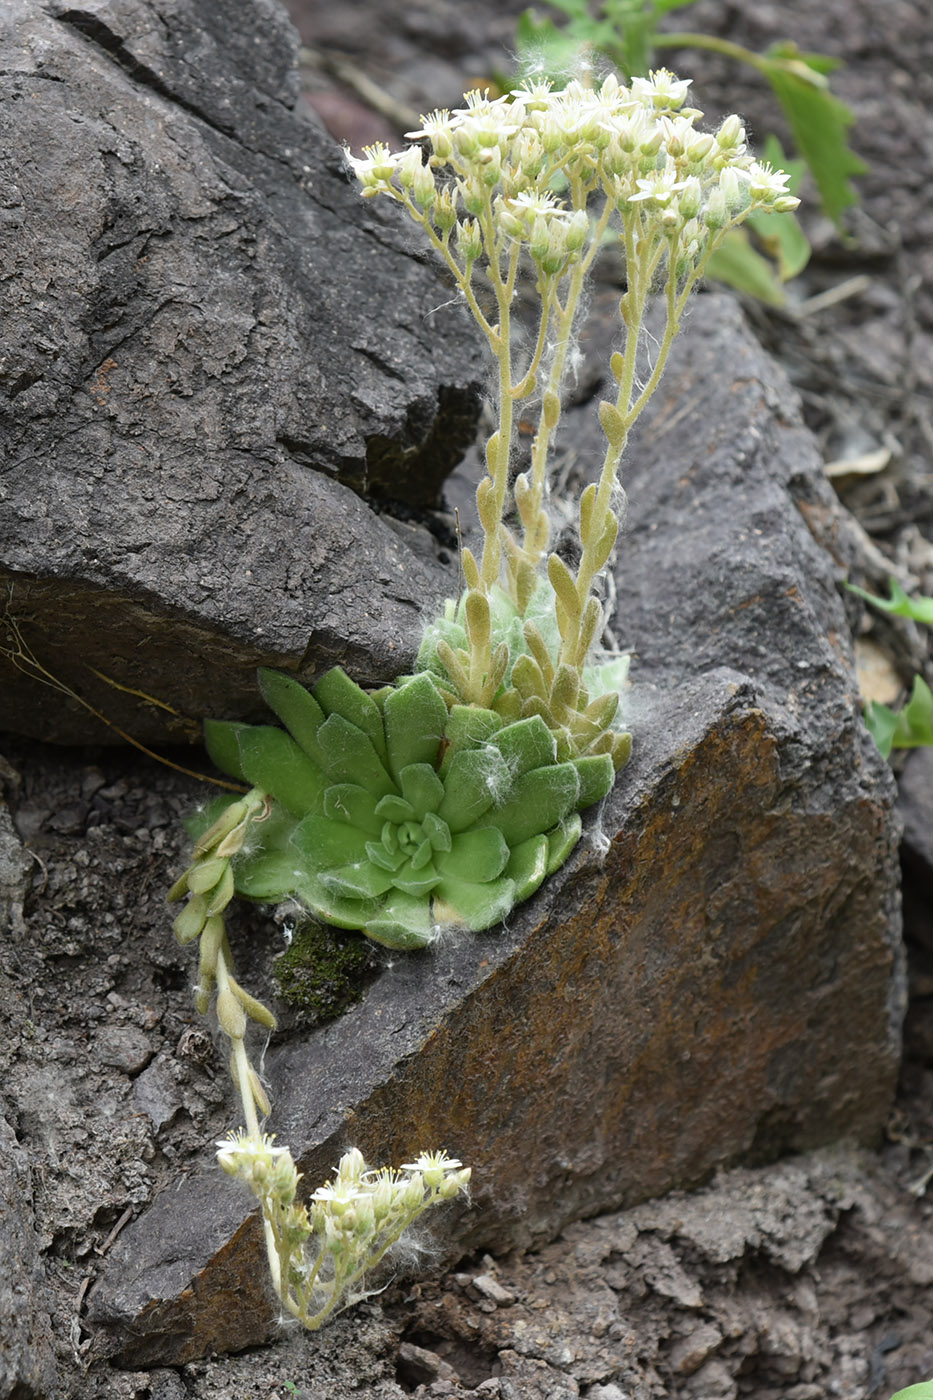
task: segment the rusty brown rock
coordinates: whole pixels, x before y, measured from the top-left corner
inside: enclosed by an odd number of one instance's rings
[[[564,869],[495,933],[452,936],[422,956],[396,957],[356,1006],[334,1025],[275,1047],[266,1059],[275,1105],[270,1127],[296,1151],[311,1186],[326,1177],[350,1141],[380,1162],[403,1161],[428,1146],[443,1145],[475,1167],[473,1207],[448,1221],[444,1252],[532,1243],[554,1235],[566,1221],[700,1182],[723,1163],[758,1162],[848,1136],[869,1142],[886,1121],[896,1077],[903,1001],[893,780],[858,719],[846,617],[835,583],[847,562],[816,541],[811,522],[831,520],[831,499],[790,389],[726,300],[702,299],[645,424],[627,481],[632,506],[619,564],[617,628],[636,653],[628,708],[635,737],[633,760]],[[248,1219],[249,1202],[210,1168],[163,1198],[122,1235],[91,1307],[125,1363],[181,1360],[258,1341],[272,1324],[255,1220]],[[599,448],[582,418],[568,432],[581,455]]]

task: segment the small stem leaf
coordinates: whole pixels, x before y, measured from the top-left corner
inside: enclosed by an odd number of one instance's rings
[[[205,922],[207,901],[203,895],[197,895],[192,897],[174,921],[174,931],[176,938],[181,945],[185,945],[198,937],[204,927]]]
[[[488,477],[484,477],[479,484],[476,495],[478,515],[483,529],[486,534],[492,534],[499,528],[500,520],[496,489],[493,481]]]
[[[549,693],[554,680],[554,664],[541,631],[533,620],[528,620],[523,625],[523,634],[530,652],[540,668],[545,684],[545,694]]]
[[[548,559],[548,576],[555,593],[558,602],[567,616],[575,625],[579,623],[581,608],[577,594],[575,580],[568,567],[558,555],[552,553]]]
[[[228,974],[228,985],[249,1018],[273,1031],[277,1028],[277,1021],[272,1012],[236,982],[232,975]]]
[[[229,866],[229,862],[221,858],[214,858],[200,862],[192,867],[188,874],[188,886],[192,894],[204,894],[213,889]]]
[[[461,556],[461,563],[466,584],[468,588],[475,589],[481,588],[481,578],[478,564],[472,552],[468,547],[464,547]]]
[[[437,644],[437,656],[444,666],[452,683],[460,693],[461,697],[466,698],[469,692],[469,674],[453,649],[444,639],[440,639]]]
[[[592,595],[587,601],[584,612],[580,630],[579,647],[580,653],[584,658],[588,656],[595,641],[602,632],[604,622],[603,611],[598,599]]]
[[[485,454],[486,463],[490,476],[494,479],[496,475],[497,459],[499,449],[500,433],[497,431],[491,435],[486,445]]]
[[[552,710],[559,718],[568,712],[575,712],[580,686],[580,678],[579,671],[575,668],[562,663],[557,670],[550,694],[550,702]]]
[[[580,517],[580,538],[584,544],[588,543],[591,528],[593,511],[597,496],[597,487],[595,483],[590,483],[584,490],[581,496],[579,509]]]
[[[230,803],[198,839],[193,847],[193,855],[195,859],[205,855],[225,838],[248,816],[250,808],[244,799],[234,799]]]
[[[617,538],[619,527],[618,518],[613,511],[609,511],[603,533],[594,553],[594,566],[597,573],[601,572],[608,561]]]
[[[561,411],[560,397],[553,390],[549,390],[544,393],[542,408],[542,418],[545,426],[549,431],[553,431],[559,422]]]
[[[625,421],[617,407],[609,401],[601,401],[598,412],[602,428],[609,442],[614,447],[618,447],[625,439]]]
[[[548,691],[541,670],[536,661],[531,655],[524,654],[515,661],[512,670],[512,683],[524,701],[535,696],[546,702]]]
[[[490,611],[488,597],[479,590],[472,589],[466,594],[465,605],[465,619],[470,648],[474,655],[488,653],[491,641]],[[444,719],[446,723],[446,706]]]
[[[209,894],[206,913],[209,918],[222,912],[233,898],[235,891],[234,873],[230,861],[225,861],[222,875],[213,892]]]
[[[245,1035],[247,1023],[246,1015],[243,1008],[229,987],[225,987],[218,993],[216,1005],[218,1021],[223,1030],[231,1040],[242,1040]]]

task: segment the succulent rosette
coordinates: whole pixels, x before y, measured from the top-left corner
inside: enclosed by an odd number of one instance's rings
[[[581,835],[581,811],[607,794],[615,778],[612,757],[602,753],[558,761],[555,737],[539,714],[508,723],[498,713],[472,706],[447,706],[432,676],[423,672],[382,691],[367,693],[335,667],[310,692],[292,677],[264,669],[258,674],[264,699],[286,728],[208,720],[205,729],[207,747],[218,767],[273,799],[265,819],[252,822],[249,838],[232,862],[236,893],[268,902],[293,897],[326,923],[359,930],[378,942],[403,949],[428,944],[441,926],[459,924],[478,931],[497,923],[566,860]]]

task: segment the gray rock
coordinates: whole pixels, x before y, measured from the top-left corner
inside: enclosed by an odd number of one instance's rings
[[[97,0],[76,9],[65,0],[9,0],[0,19],[0,96],[5,116],[5,155],[0,166],[0,332],[0,586],[23,641],[19,667],[0,657],[0,727],[63,743],[114,739],[84,708],[38,680],[25,652],[139,740],[192,740],[204,713],[244,713],[257,704],[254,667],[266,661],[314,674],[339,661],[374,682],[405,669],[423,607],[443,594],[447,578],[428,531],[375,514],[359,493],[419,508],[435,502],[441,482],[474,434],[482,373],[476,335],[463,308],[427,314],[451,298],[432,263],[417,254],[403,214],[362,201],[339,148],[312,121],[297,92],[297,37],[276,0],[243,0],[234,23],[212,0],[178,0],[167,23],[152,0]]]
[[[45,1400],[56,1393],[56,1378],[49,1315],[39,1301],[42,1294],[42,1272],[39,1260],[38,1239],[32,1219],[32,1189],[28,1161],[6,1119],[0,1113],[0,1259],[4,1260],[0,1274],[0,1400]]]
[[[844,609],[834,584],[848,565],[833,534],[833,503],[792,391],[725,299],[701,297],[633,451],[627,481],[631,505],[617,573],[617,630],[635,654],[628,711],[635,738],[634,756],[568,865],[495,933],[452,936],[421,956],[398,957],[340,1022],[277,1047],[265,1057],[275,1105],[270,1127],[295,1150],[309,1186],[326,1178],[349,1141],[379,1162],[405,1161],[428,1145],[443,1145],[474,1166],[473,1209],[446,1221],[446,1251],[528,1244],[551,1237],[569,1220],[695,1184],[729,1161],[754,1163],[849,1136],[869,1142],[879,1134],[893,1100],[904,1002],[893,779],[860,722]],[[121,1235],[91,1306],[127,1365],[177,1361],[259,1340],[271,1326],[259,1232],[246,1195],[220,1190],[212,1167],[164,1195]],[[582,412],[565,433],[583,459],[598,452],[599,436]]]

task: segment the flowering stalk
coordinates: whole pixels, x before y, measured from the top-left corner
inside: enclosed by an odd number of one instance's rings
[[[751,159],[740,119],[729,116],[714,133],[695,129],[702,112],[685,106],[689,83],[662,69],[625,87],[610,73],[597,88],[574,81],[562,92],[532,81],[500,99],[472,91],[458,111],[435,111],[409,137],[420,144],[394,155],[382,143],[366,149],[363,159],[348,158],[366,197],[385,195],[402,205],[443,259],[487,340],[497,363],[499,422],[486,447],[487,472],[476,493],[483,538],[481,563],[464,550],[465,597],[457,615],[467,644],[459,648],[441,634],[433,650],[457,699],[512,715],[540,712],[576,753],[593,744],[592,723],[602,723],[607,745],[622,759],[622,747],[609,732],[608,708],[594,717],[583,673],[603,627],[597,586],[615,545],[620,520],[613,504],[621,459],[632,427],[659,382],[688,297],[726,234],[755,210],[787,212],[799,204],[786,190],[787,176]],[[624,342],[609,363],[618,393],[599,405],[607,446],[599,480],[585,488],[579,504],[580,563],[573,569],[549,548],[547,455],[561,415],[561,393],[586,276],[608,230],[616,231],[625,260],[626,288],[620,302]],[[537,335],[525,357],[512,334],[511,305],[519,272],[530,262],[541,307]],[[539,405],[529,473],[520,474],[509,492],[516,403],[537,394]],[[663,331],[647,381],[639,385],[637,373],[650,295],[660,287],[665,316]],[[476,270],[483,263],[497,312],[491,320],[477,287]],[[558,634],[554,639],[540,619],[542,589]],[[523,529],[520,542],[505,522],[514,508]],[[511,603],[511,611],[495,603],[500,587]]]

